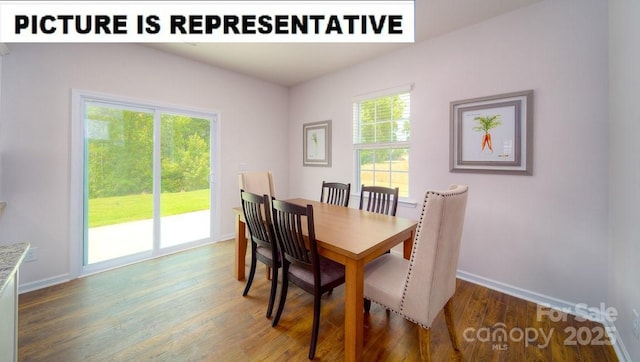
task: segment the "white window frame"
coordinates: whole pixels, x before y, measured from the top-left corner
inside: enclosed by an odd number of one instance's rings
[[[409,108],[411,105],[411,92],[413,88],[413,84],[409,84],[374,92],[360,95],[353,98],[353,143],[354,151],[353,155],[354,167],[354,178],[356,187],[352,188],[355,196],[359,197],[361,191],[361,187],[360,152],[362,150],[389,149],[392,148],[403,148],[410,149],[410,132],[408,140],[391,142],[369,143],[360,143],[356,142],[356,136],[359,131],[359,126],[356,125],[356,115],[360,119],[359,110],[360,112],[360,103],[370,100],[408,93],[409,102]],[[406,196],[399,196],[399,203],[414,205],[414,201],[410,199],[410,187]],[[409,109],[409,124],[411,124],[411,108]],[[407,173],[410,179],[410,167]]]

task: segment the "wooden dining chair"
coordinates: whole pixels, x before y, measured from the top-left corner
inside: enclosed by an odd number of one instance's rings
[[[369,312],[372,300],[390,310],[396,312],[408,320],[419,325],[420,354],[422,360],[430,360],[430,328],[435,317],[443,308],[450,339],[455,350],[459,351],[459,342],[454,326],[452,313],[453,309],[451,299],[456,289],[456,274],[468,193],[468,186],[452,185],[449,190],[439,191],[427,191],[423,203],[421,216],[415,234],[410,260],[394,254],[384,254],[366,265],[364,279],[364,312]]]
[[[267,195],[270,197],[275,197],[275,188],[272,173],[269,171],[250,171],[241,173],[238,175],[239,181],[239,189],[259,195]],[[270,278],[272,273],[270,267],[266,266],[265,271],[266,278]]]
[[[369,186],[361,185],[361,191],[359,209],[392,216],[396,216],[396,212],[398,201],[399,188],[393,188],[378,186]]]
[[[359,209],[392,216],[396,216],[398,201],[399,188],[393,188],[378,186],[369,186],[361,185],[361,191]],[[387,249],[386,253],[390,253],[392,251]],[[366,199],[366,203],[363,201]]]
[[[314,296],[314,306],[312,332],[309,354],[309,359],[314,359],[318,335],[322,295],[345,282],[344,266],[331,260],[324,258],[318,254],[315,236],[313,210],[312,205],[302,206],[278,200],[272,200],[272,219],[278,247],[281,252],[283,268],[283,279],[278,308],[272,324],[275,328],[278,324],[285,305],[289,281]],[[303,229],[307,230],[307,236],[303,235]]]
[[[322,186],[320,200],[321,202],[325,202],[330,204],[348,207],[350,196],[350,183],[328,182],[323,181]]]
[[[241,190],[241,195],[242,209],[249,232],[251,244],[251,259],[250,270],[246,285],[242,295],[245,296],[248,294],[254,278],[256,267],[256,262],[259,261],[268,266],[271,273],[271,288],[266,315],[267,319],[271,317],[275,299],[278,280],[278,271],[281,265],[279,254],[272,227],[271,216],[270,198],[267,194],[262,196]]]

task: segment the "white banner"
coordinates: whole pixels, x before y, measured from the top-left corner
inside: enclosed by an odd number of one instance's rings
[[[361,42],[414,42],[414,1],[399,0],[387,1],[328,1],[86,1],[0,1],[0,43],[25,42],[49,43],[54,42],[148,42],[198,42],[202,43],[221,42],[328,42],[336,43]]]

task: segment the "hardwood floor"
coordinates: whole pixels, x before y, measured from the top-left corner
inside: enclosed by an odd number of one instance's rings
[[[235,280],[233,274],[233,239],[71,281],[67,283],[23,294],[19,298],[19,361],[265,361],[307,361],[312,318],[312,296],[293,286],[289,290],[286,306],[278,327],[272,328],[265,315],[270,284],[264,277],[264,272],[258,272],[248,296],[241,297],[244,283]],[[431,352],[433,361],[455,360],[478,361],[618,361],[611,346],[584,343],[585,335],[571,335],[582,326],[594,340],[602,326],[588,321],[579,322],[572,316],[550,319],[547,314],[538,319],[537,305],[458,279],[453,315],[461,344],[461,352],[456,354],[451,345],[442,312],[436,319],[431,330]],[[389,313],[374,303],[369,314],[365,314],[364,357],[365,361],[419,361],[418,327],[395,314]],[[330,361],[343,360],[344,288],[340,287],[323,297],[321,321],[316,359]],[[500,341],[495,331],[503,328],[507,337]],[[532,342],[525,342],[525,333]],[[569,346],[564,342],[577,342]]]

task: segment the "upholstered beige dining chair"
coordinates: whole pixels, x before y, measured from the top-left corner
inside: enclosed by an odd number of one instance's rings
[[[268,171],[255,171],[251,172],[239,173],[239,190],[244,190],[244,191],[260,195],[268,195],[270,199],[275,197],[274,185],[272,173]],[[270,279],[272,275],[270,266],[266,266],[266,274],[267,279]]]
[[[267,195],[270,197],[275,197],[273,177],[270,171],[257,171],[255,172],[247,172],[239,174],[239,189],[256,194],[261,195]]]
[[[451,299],[456,289],[456,271],[458,263],[460,246],[468,193],[468,186],[452,185],[449,190],[439,191],[427,191],[423,203],[421,216],[415,234],[410,260],[394,254],[385,254],[374,260],[366,266],[364,281],[365,311],[369,312],[371,300],[419,325],[420,352],[422,360],[430,360],[429,346],[430,342],[430,328],[434,319],[443,308],[447,326],[454,349],[459,351],[459,344],[453,321]]]

